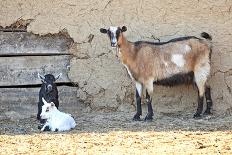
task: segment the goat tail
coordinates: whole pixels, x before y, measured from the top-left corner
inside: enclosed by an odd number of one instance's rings
[[[205,32],[202,32],[201,35],[201,37],[211,41],[212,40],[212,36]]]

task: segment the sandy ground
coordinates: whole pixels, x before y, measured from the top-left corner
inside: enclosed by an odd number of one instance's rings
[[[4,119],[0,120],[0,154],[79,154],[120,154],[118,155],[127,154],[198,154],[202,153],[207,154],[232,154],[232,117],[229,115],[219,116],[215,115],[196,120],[192,118],[192,113],[184,114],[157,114],[152,122],[148,122],[140,121],[136,122],[131,120],[134,113],[126,113],[118,112],[106,113],[94,112],[92,113],[84,114],[75,116],[78,125],[75,129],[69,132],[56,133],[46,132],[40,132],[37,128],[38,123],[34,116],[27,118],[15,121]]]

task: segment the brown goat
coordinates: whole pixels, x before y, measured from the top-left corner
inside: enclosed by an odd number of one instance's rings
[[[210,35],[204,32],[201,34],[201,38],[191,36],[173,39],[167,42],[156,43],[143,41],[134,42],[130,42],[125,38],[123,34],[127,29],[124,25],[122,28],[118,27],[110,27],[108,30],[103,28],[99,29],[101,33],[107,33],[110,39],[112,47],[116,47],[118,56],[127,69],[128,73],[135,82],[136,86],[136,91],[137,113],[134,115],[133,120],[140,120],[140,115],[142,114],[141,103],[142,88],[145,87],[146,91],[146,99],[148,107],[148,113],[145,118],[145,120],[152,120],[153,118],[152,100],[151,96],[153,92],[153,84],[168,86],[172,86],[180,84],[186,84],[195,83],[198,89],[198,107],[196,113],[194,114],[194,118],[200,117],[203,109],[203,99],[205,94],[207,105],[206,111],[203,114],[211,114],[212,101],[211,97],[210,88],[207,82],[208,77],[210,74],[211,41],[212,39]]]

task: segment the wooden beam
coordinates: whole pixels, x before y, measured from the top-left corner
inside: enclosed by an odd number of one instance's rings
[[[56,75],[60,73],[64,74],[62,76],[57,82],[70,82],[70,81],[67,75],[69,70],[70,60],[70,56],[66,55],[61,55],[59,56],[34,56],[12,57],[0,57],[0,63],[1,61],[0,70],[0,86],[5,86],[30,85],[39,84],[42,82],[38,79],[37,75],[38,73],[42,74],[46,74],[50,73]]]
[[[70,54],[69,49],[72,43],[73,43],[73,39],[68,36],[68,35],[61,32],[56,34],[39,35],[27,32],[0,32],[0,56],[3,55],[3,56],[12,55],[35,55],[48,54],[46,55],[53,54]]]
[[[30,113],[29,118],[31,114],[32,115],[36,117],[38,100],[39,100],[39,92],[40,88],[1,88],[0,91],[0,100],[1,112],[14,111],[17,113]],[[58,88],[60,105],[59,109],[63,111],[63,110],[67,112],[70,110],[71,112],[74,108],[77,112],[81,111],[80,103],[77,98],[77,88],[73,87],[64,86],[60,86],[56,88]]]

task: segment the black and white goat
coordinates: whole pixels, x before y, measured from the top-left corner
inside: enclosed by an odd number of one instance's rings
[[[41,129],[41,131],[67,131],[75,127],[76,125],[75,121],[71,115],[66,113],[61,112],[58,110],[53,102],[48,103],[43,97],[42,100],[44,104],[42,107],[42,111],[40,115],[41,115],[41,119],[45,119],[46,121],[46,122]]]
[[[126,68],[131,78],[135,81],[136,91],[137,113],[134,115],[133,120],[140,120],[140,115],[142,115],[141,102],[141,97],[143,86],[146,90],[146,99],[148,107],[148,113],[145,118],[145,120],[152,120],[153,118],[152,100],[151,96],[153,92],[153,84],[169,86],[184,84],[195,83],[198,89],[198,107],[196,113],[194,114],[194,118],[200,117],[203,109],[203,99],[205,94],[207,105],[204,114],[211,114],[212,101],[209,84],[208,86],[207,81],[210,74],[211,41],[212,39],[210,35],[204,32],[202,33],[200,38],[193,36],[178,38],[173,39],[167,42],[162,42],[158,43],[142,41],[132,42],[128,41],[123,34],[127,29],[124,25],[122,28],[112,26],[108,29],[101,28],[99,32],[108,34],[111,44],[111,46],[117,49],[117,55]]]
[[[60,78],[62,74],[61,73],[55,77],[51,74],[48,74],[44,76],[38,73],[38,77],[41,79],[42,83],[41,90],[40,88],[39,94],[38,111],[37,115],[37,119],[40,120],[41,123],[43,123],[46,121],[42,119],[41,119],[40,115],[42,111],[42,107],[44,104],[42,100],[42,98],[49,102],[53,102],[57,108],[59,107],[58,92],[57,87],[55,83],[55,81],[59,79]]]

